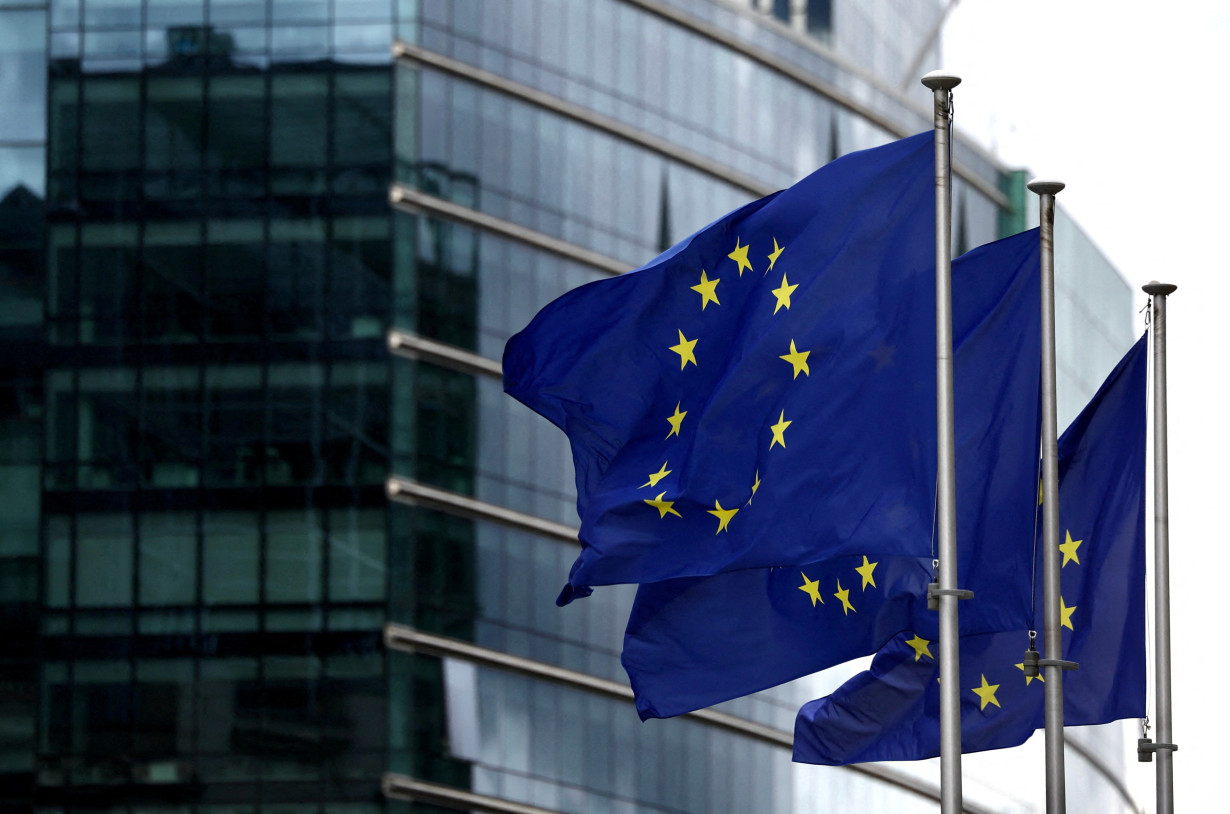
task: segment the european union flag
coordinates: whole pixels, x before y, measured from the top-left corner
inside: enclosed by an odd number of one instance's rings
[[[1064,659],[1079,661],[1080,669],[1063,675],[1065,724],[1096,724],[1144,714],[1146,678],[1144,644],[1144,491],[1146,424],[1146,340],[1142,336],[1059,441],[1062,584],[1061,609]],[[851,679],[828,697],[805,704],[796,720],[794,760],[832,766],[870,761],[922,759],[939,755],[939,698],[935,654],[918,635],[902,633],[876,655],[869,670]],[[1022,654],[1029,642],[1025,630],[960,637],[962,751],[971,752],[1019,745],[1044,724],[1042,679],[1024,676]],[[1040,577],[1037,615],[1042,616]]]
[[[938,638],[936,614],[926,609],[926,587],[933,577],[930,557],[879,556],[870,551],[787,568],[739,570],[706,577],[670,580],[640,585],[625,635],[623,657],[641,718],[672,716],[767,688],[876,651],[898,632],[913,628],[932,641]],[[1040,272],[1038,231],[1033,230],[974,250],[953,263],[954,385],[957,419],[958,536],[961,583],[975,591],[976,601],[963,604],[960,620],[965,633],[1026,626],[1030,618],[1028,583],[1034,511],[1036,506],[1040,353]],[[928,528],[916,547],[925,552],[932,543]]]
[[[568,433],[576,469],[582,550],[559,601],[587,593],[590,585],[654,581],[863,553],[926,555],[931,529],[935,464],[933,134],[926,133],[833,161],[794,186],[730,213],[634,272],[580,287],[549,304],[505,347],[504,389]]]

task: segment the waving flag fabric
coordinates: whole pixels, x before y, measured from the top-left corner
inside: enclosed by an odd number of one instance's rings
[[[559,600],[561,604],[599,584],[641,583],[865,553],[925,556],[929,553],[935,467],[933,134],[926,133],[833,161],[796,185],[730,213],[636,271],[575,289],[547,306],[505,346],[504,389],[568,433],[575,463],[582,549]]]
[[[1144,529],[1146,414],[1146,339],[1141,337],[1059,442],[1063,659],[1078,661],[1081,669],[1063,674],[1064,718],[1067,725],[1097,724],[1144,714],[1146,679],[1144,615]],[[801,762],[832,765],[884,760],[915,760],[939,755],[939,707],[937,650],[931,637],[908,632],[899,634],[874,657],[870,670],[857,675],[828,697],[805,704],[796,721],[794,759]],[[961,637],[960,646],[962,751],[971,752],[1018,745],[1044,724],[1042,679],[1024,676],[1022,654],[1028,645],[1027,628],[1015,631]],[[1037,616],[1043,617],[1041,578],[1037,588]]]
[[[931,557],[878,556],[870,547],[862,553],[786,568],[741,570],[710,576],[644,584],[639,588],[625,636],[623,658],[642,718],[671,716],[751,693],[876,651],[897,633],[910,628],[936,640],[937,614],[926,609],[926,587],[932,578]],[[962,585],[974,590],[978,600],[963,604],[960,619],[964,633],[1025,627],[1029,620],[1029,582],[1037,477],[1040,334],[1038,232],[1034,230],[973,250],[953,264],[955,375],[957,426],[958,523]],[[918,549],[930,552],[930,528],[915,542]],[[749,506],[771,497],[766,490],[758,492]],[[934,479],[925,494],[934,495]]]

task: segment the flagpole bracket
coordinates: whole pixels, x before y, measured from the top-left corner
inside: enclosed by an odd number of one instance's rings
[[[1159,751],[1169,751],[1173,752],[1178,750],[1178,745],[1171,743],[1154,743],[1150,738],[1140,738],[1138,741],[1138,762],[1152,762],[1153,753]]]
[[[1055,659],[1047,659],[1043,658],[1038,660],[1038,667],[1047,667],[1049,666],[1058,667],[1063,670],[1075,670],[1079,669],[1079,663],[1074,661]]]
[[[938,582],[928,583],[927,600],[929,610],[938,611],[939,607],[939,597],[947,595],[954,596],[959,600],[966,600],[974,598],[974,592],[970,590],[960,589],[941,589]]]

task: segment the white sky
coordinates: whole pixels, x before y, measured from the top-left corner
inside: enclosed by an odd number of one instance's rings
[[[1230,4],[1189,0],[1155,3],[1096,0],[963,0],[951,14],[944,35],[945,68],[964,78],[955,92],[956,125],[1008,163],[1068,184],[1058,199],[1135,288],[1153,279],[1179,285],[1168,302],[1169,508],[1173,670],[1176,808],[1190,811],[1224,796],[1224,754],[1230,715],[1222,693],[1226,616],[1230,614],[1230,547],[1223,513],[1230,481],[1230,435],[1225,417],[1230,399],[1227,381],[1227,309],[1230,281],[1222,244],[1230,235],[1230,105]],[[1153,764],[1139,764],[1129,754],[1128,780],[1147,811],[1154,812]],[[1080,802],[1069,797],[1069,810],[1081,810]]]

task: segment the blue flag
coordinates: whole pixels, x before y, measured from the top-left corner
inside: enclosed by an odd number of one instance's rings
[[[505,347],[504,389],[566,431],[573,446],[582,550],[560,599],[561,604],[599,584],[650,582],[755,567],[803,563],[853,553],[928,555],[935,471],[933,134],[926,133],[833,161],[796,185],[730,213],[634,272],[577,288],[548,305]]]
[[[1079,662],[1081,669],[1064,673],[1064,724],[1085,726],[1144,714],[1146,679],[1144,644],[1144,490],[1146,426],[1146,341],[1142,336],[1059,441],[1063,658]],[[854,677],[828,697],[805,704],[796,720],[794,758],[798,762],[833,765],[885,760],[916,760],[939,755],[939,699],[935,641],[903,632],[877,653],[869,670]],[[1028,632],[1024,630],[960,637],[962,747],[969,752],[1019,745],[1044,724],[1042,679],[1025,677],[1022,667]],[[1037,615],[1042,616],[1042,588],[1038,576]]]
[[[926,587],[933,577],[930,557],[879,556],[871,552],[786,568],[741,570],[705,577],[672,580],[640,585],[625,635],[623,657],[641,718],[672,716],[767,688],[876,651],[898,632],[912,628],[936,639],[937,614],[926,609]],[[1028,585],[1034,512],[1036,506],[1040,353],[1040,276],[1038,231],[1033,230],[971,251],[953,264],[954,385],[957,419],[958,535],[961,586],[973,589],[980,601],[966,604],[960,617],[964,633],[1027,626],[1030,616]],[[928,552],[932,543],[929,527],[917,547]]]

